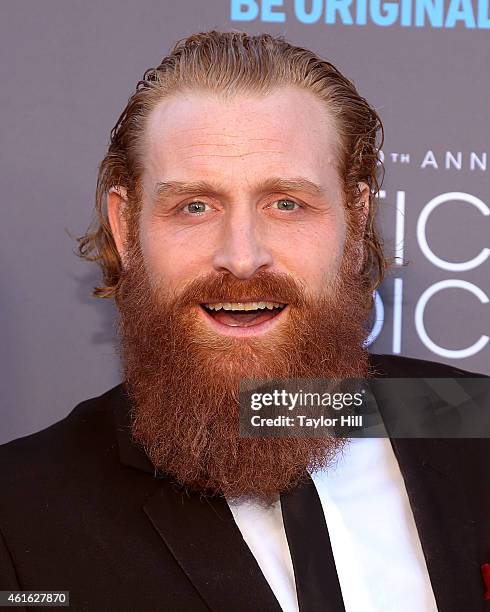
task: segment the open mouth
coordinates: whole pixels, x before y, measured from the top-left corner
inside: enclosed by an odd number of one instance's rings
[[[248,327],[257,326],[271,321],[279,315],[285,308],[287,304],[271,301],[249,302],[244,302],[227,302],[205,303],[200,305],[203,310],[216,322],[219,324],[232,327]]]

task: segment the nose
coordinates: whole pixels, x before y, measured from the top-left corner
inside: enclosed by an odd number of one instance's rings
[[[270,267],[273,262],[272,252],[264,245],[265,236],[260,236],[257,225],[257,219],[253,210],[238,207],[224,220],[219,242],[213,257],[213,265],[216,271],[221,272],[226,271],[231,273],[236,277],[243,280],[250,278],[258,271]]]

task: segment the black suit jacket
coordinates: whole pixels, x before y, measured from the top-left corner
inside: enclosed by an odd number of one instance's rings
[[[163,475],[157,474],[144,453],[131,443],[128,433],[128,401],[122,384],[98,397],[82,402],[66,418],[42,431],[0,446],[0,589],[44,590],[49,589],[69,590],[72,611],[147,611],[280,612],[279,605],[240,532],[224,498],[201,499],[199,495],[186,495]],[[480,566],[490,562],[490,440],[478,439],[393,439],[392,444],[402,472],[421,541],[438,607],[441,612],[474,612],[490,610],[490,601],[484,601],[484,588]],[[444,377],[469,376],[467,372],[432,362],[383,355],[370,357],[380,377]]]

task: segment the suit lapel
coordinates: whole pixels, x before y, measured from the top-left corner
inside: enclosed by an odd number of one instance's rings
[[[189,579],[212,610],[226,611],[230,610],[247,612],[252,609],[276,611],[280,611],[279,605],[256,561],[242,537],[231,512],[224,498],[204,499],[194,494],[188,495],[168,485],[162,487],[143,508],[157,531]]]
[[[442,612],[478,611],[484,609],[478,536],[475,525],[475,518],[469,506],[462,478],[468,478],[469,468],[463,473],[460,462],[465,462],[465,453],[471,453],[472,440],[433,438],[390,438],[404,481],[420,539],[438,608]],[[389,392],[389,386],[383,386],[383,393],[377,393],[375,383],[373,388],[381,415],[390,413],[390,406],[396,406],[400,398],[400,391]],[[420,373],[412,373],[410,395],[415,399],[419,393],[427,407],[427,388]],[[381,367],[382,375],[406,377],[411,376],[406,372],[390,372]],[[483,487],[482,483],[475,482],[476,487]]]
[[[144,452],[130,440],[130,402],[124,388],[121,384],[116,391],[113,402],[120,458],[122,463],[152,475],[151,484],[154,492],[156,479],[159,485],[156,491],[144,505],[143,510],[160,537],[209,608],[217,612],[229,611],[244,612],[254,609],[280,612],[281,608],[262,572],[236,524],[226,501],[222,496],[207,498],[195,493],[187,493],[166,477],[156,471]]]
[[[392,444],[405,484],[421,543],[438,608],[442,612],[459,612],[463,610],[483,610],[483,596],[478,555],[476,547],[477,539],[472,518],[465,503],[465,498],[454,461],[457,457],[451,449],[450,440],[438,439],[391,439]]]

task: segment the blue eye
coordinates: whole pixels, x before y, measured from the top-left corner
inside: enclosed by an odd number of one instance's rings
[[[184,210],[187,210],[187,212],[194,215],[197,214],[201,214],[205,212],[207,204],[203,202],[199,201],[195,201],[189,203],[185,205]]]
[[[295,201],[287,199],[280,199],[273,203],[274,204],[272,205],[277,204],[276,208],[282,211],[290,211],[294,210],[300,206],[295,202]]]

